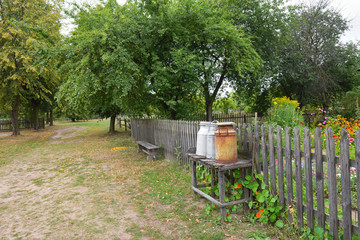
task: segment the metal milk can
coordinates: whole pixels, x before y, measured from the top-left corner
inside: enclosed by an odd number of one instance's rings
[[[215,133],[215,161],[219,163],[233,163],[238,161],[237,156],[237,136],[236,132],[233,127],[236,124],[232,122],[225,122],[221,123],[218,123],[218,129]]]
[[[196,155],[204,156],[205,158],[206,154],[206,150],[207,137],[209,129],[210,122],[200,122],[200,128],[197,134],[197,140],[196,151]]]
[[[210,124],[209,131],[207,137],[207,143],[206,158],[209,159],[215,159],[215,133],[217,129],[217,124],[213,122],[211,123]]]

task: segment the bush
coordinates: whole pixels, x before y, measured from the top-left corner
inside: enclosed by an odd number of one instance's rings
[[[291,100],[287,97],[282,97],[280,98],[276,98],[272,99],[272,104],[270,109],[268,113],[268,123],[273,125],[275,126],[280,125],[283,129],[286,125],[292,128],[299,125],[304,125],[304,123],[302,113],[299,108],[299,103],[295,100]]]

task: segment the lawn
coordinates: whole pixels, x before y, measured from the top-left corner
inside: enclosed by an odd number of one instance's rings
[[[136,146],[129,133],[122,130],[112,135],[107,135],[108,121],[93,120],[85,122],[55,122],[56,125],[39,131],[27,130],[21,132],[21,136],[13,137],[0,132],[0,239],[169,239],[266,239],[289,238],[290,231],[250,224],[242,214],[234,215],[232,223],[219,223],[216,218],[218,210],[209,215],[205,214],[206,201],[202,199],[193,200],[190,188],[191,178],[188,171],[179,167],[176,163],[164,160],[148,161],[145,154],[137,152]]]

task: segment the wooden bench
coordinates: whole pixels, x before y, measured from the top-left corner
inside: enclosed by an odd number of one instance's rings
[[[146,152],[144,153],[148,154],[147,159],[150,160],[157,158],[160,147],[157,146],[147,142],[143,141],[139,141],[135,142],[138,144],[138,152],[141,151]]]

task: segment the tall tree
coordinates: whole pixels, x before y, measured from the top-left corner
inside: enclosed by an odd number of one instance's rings
[[[293,14],[289,23],[289,41],[283,49],[281,67],[277,80],[278,85],[286,96],[296,99],[302,106],[309,104],[322,105],[324,110],[328,110],[332,99],[336,96],[337,93],[350,90],[354,84],[351,77],[356,70],[356,66],[350,67],[352,61],[348,61],[352,56],[348,54],[350,45],[344,45],[340,43],[340,38],[344,31],[348,29],[348,22],[339,12],[331,8],[328,0],[321,0],[315,4],[296,8],[292,12]],[[351,71],[344,71],[346,69]]]
[[[140,76],[138,78],[138,66],[134,63],[125,46],[122,42],[124,34],[128,33],[126,21],[130,21],[124,16],[123,9],[113,0],[111,0],[103,4],[95,6],[75,6],[71,14],[74,19],[77,26],[67,41],[66,49],[64,51],[64,55],[66,59],[62,67],[62,72],[66,78],[57,95],[58,102],[68,101],[71,108],[79,110],[84,109],[103,118],[111,118],[109,132],[113,133],[115,129],[115,119],[116,115],[123,111],[136,105],[136,101],[127,104],[130,98],[129,94],[136,91],[141,92],[142,85]],[[129,35],[126,40],[129,41]]]
[[[59,30],[60,26],[59,22],[60,16],[60,12],[58,7],[59,1],[31,0],[27,1],[17,0],[0,0],[0,76],[0,101],[4,109],[9,110],[12,122],[13,132],[15,136],[20,134],[18,123],[18,115],[20,103],[25,97],[25,93],[32,92],[37,98],[46,99],[46,95],[50,90],[46,88],[42,82],[48,71],[44,70],[45,66],[41,67],[36,67],[36,61],[39,56],[36,52],[39,48],[51,44],[54,40],[59,38]]]

